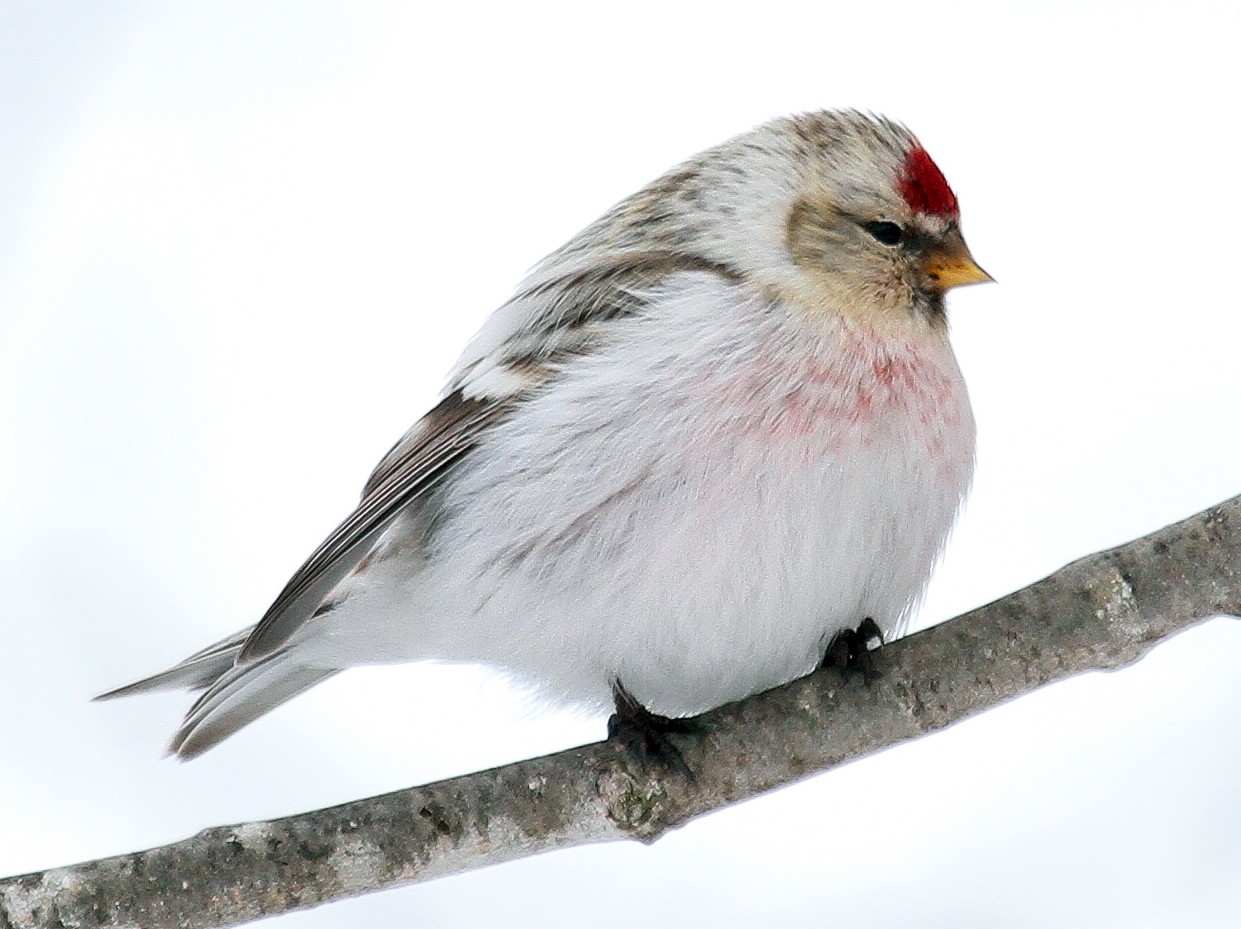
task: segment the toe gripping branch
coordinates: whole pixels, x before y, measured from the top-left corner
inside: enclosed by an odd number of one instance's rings
[[[700,730],[696,717],[670,718],[653,713],[640,704],[625,688],[619,680],[614,680],[612,689],[615,711],[608,721],[608,737],[619,744],[645,769],[652,765],[676,772],[692,782],[694,777],[681,752],[669,738],[669,734],[687,734]]]
[[[861,673],[868,684],[877,679],[880,675],[873,658],[873,652],[884,644],[882,630],[872,618],[867,617],[854,629],[848,629],[837,634],[828,645],[819,668],[835,667],[846,673]]]

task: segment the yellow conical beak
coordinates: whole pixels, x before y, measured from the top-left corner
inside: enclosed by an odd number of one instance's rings
[[[923,262],[923,269],[928,278],[939,288],[946,291],[951,288],[966,285],[993,282],[993,278],[984,271],[973,259],[959,231],[954,229],[941,244],[928,253]]]

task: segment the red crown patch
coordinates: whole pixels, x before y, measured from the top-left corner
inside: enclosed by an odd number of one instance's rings
[[[913,211],[945,217],[954,217],[959,215],[958,201],[942,173],[924,148],[918,147],[908,153],[900,183],[900,193]]]

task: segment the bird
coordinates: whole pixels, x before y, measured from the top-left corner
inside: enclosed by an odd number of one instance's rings
[[[925,148],[901,122],[858,110],[826,110],[778,118],[695,155],[612,208],[537,265],[467,344],[434,404],[376,465],[355,508],[297,570],[258,622],[162,671],[97,699],[165,689],[201,690],[169,745],[169,754],[191,759],[298,694],[353,665],[428,660],[483,664],[501,670],[550,699],[612,712],[608,733],[657,758],[688,719],[837,662],[853,663],[902,631],[923,592],[973,478],[976,429],[965,383],[948,338],[945,293],[953,287],[989,281],[962,238],[958,198]]]

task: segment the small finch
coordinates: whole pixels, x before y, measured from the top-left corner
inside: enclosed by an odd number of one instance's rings
[[[609,731],[643,752],[660,754],[680,719],[805,675],[827,660],[859,661],[874,642],[898,634],[922,592],[972,478],[975,436],[968,394],[948,340],[944,295],[950,287],[987,281],[961,238],[957,198],[925,149],[899,123],[850,110],[781,118],[698,155],[622,202],[541,262],[468,344],[437,402],[377,465],[356,507],[296,572],[258,623],[108,697],[164,688],[203,689],[169,746],[180,757],[194,757],[299,693],[352,665],[430,659],[490,664],[562,700],[615,709]]]

